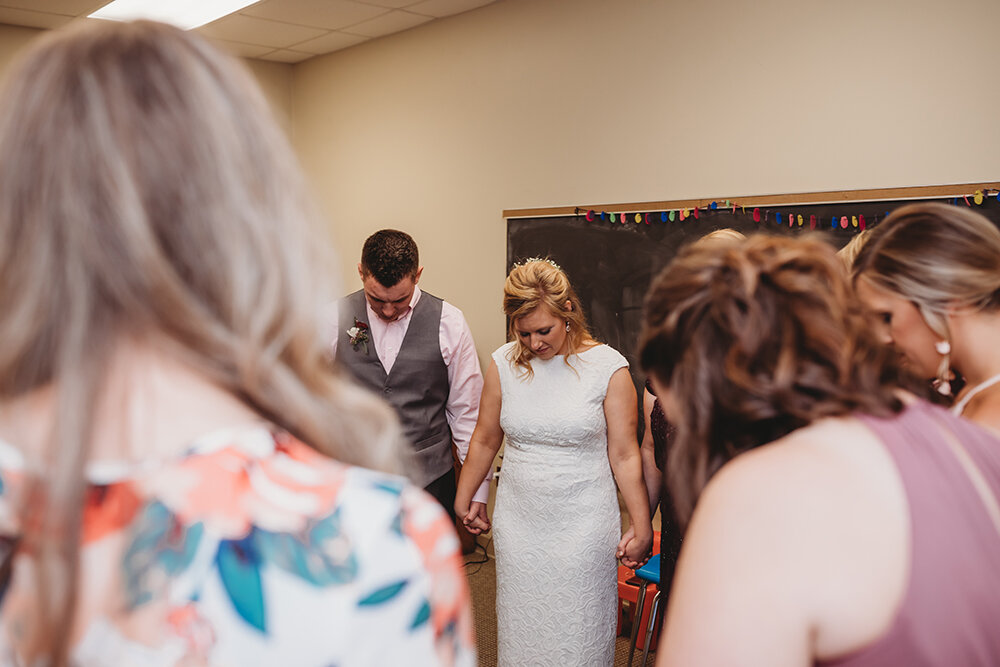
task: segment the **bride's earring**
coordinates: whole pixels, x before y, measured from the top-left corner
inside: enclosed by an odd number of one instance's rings
[[[567,319],[566,324],[566,332],[568,333],[570,330],[570,324]]]
[[[940,340],[935,343],[935,349],[942,357],[935,380],[933,381],[933,385],[939,394],[946,396],[951,396],[951,388],[950,381],[954,379],[954,375],[951,371],[950,366],[950,357],[951,347],[949,341],[945,340]]]

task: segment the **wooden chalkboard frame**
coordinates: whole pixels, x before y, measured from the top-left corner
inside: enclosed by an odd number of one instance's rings
[[[635,348],[640,327],[643,301],[649,283],[680,247],[716,229],[730,227],[745,233],[796,234],[813,231],[839,248],[860,230],[860,218],[869,226],[876,224],[897,206],[916,201],[943,201],[976,209],[1000,227],[1000,182],[717,198],[504,210],[507,227],[507,272],[516,261],[531,257],[550,257],[564,268],[580,298],[594,337],[620,351],[628,359],[634,383],[640,393],[645,380],[636,360]],[[983,204],[975,204],[976,191],[983,195]],[[663,221],[669,211],[675,212],[673,221]],[[816,216],[815,231],[810,229],[811,216]],[[689,213],[682,223],[679,218],[684,209]],[[761,221],[753,220],[755,208]],[[846,219],[847,228],[838,223]]]
[[[977,190],[988,196],[996,196],[1000,189],[1000,181],[979,183],[870,189],[724,197],[613,204],[514,209],[503,210],[504,219],[574,215],[581,211],[593,210],[600,211],[644,212],[678,210],[699,208],[706,209],[714,202],[719,203],[728,201],[743,207],[772,207],[802,204],[825,204],[841,202],[865,202],[888,201],[901,203],[910,200],[935,200],[955,198],[973,197]]]

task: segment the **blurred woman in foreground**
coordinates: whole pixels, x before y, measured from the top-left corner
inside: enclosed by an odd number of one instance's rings
[[[388,409],[331,372],[317,315],[331,298],[315,289],[329,284],[296,166],[259,93],[244,70],[193,34],[155,23],[93,23],[43,36],[16,67],[0,100],[0,337],[0,528],[5,548],[0,575],[0,664],[86,665],[475,664],[467,595],[455,534],[435,501],[388,472],[399,470],[399,433]]]
[[[994,630],[1000,614],[1000,441],[995,435],[901,390],[894,355],[870,335],[871,323],[847,284],[842,263],[823,241],[753,237],[743,244],[689,249],[679,255],[654,283],[648,297],[640,358],[678,431],[667,470],[680,519],[688,524],[658,656],[658,665],[941,665],[994,665],[1000,663],[1000,636]]]

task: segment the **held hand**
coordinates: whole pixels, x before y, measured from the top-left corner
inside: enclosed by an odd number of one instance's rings
[[[651,537],[647,540],[637,540],[635,536],[635,532],[634,528],[630,526],[623,535],[616,551],[616,556],[624,566],[634,569],[641,567],[648,561],[651,555],[650,550],[652,542]]]
[[[486,504],[481,502],[472,502],[469,509],[462,517],[463,524],[468,532],[474,535],[478,535],[491,529],[491,524],[487,513]]]
[[[616,559],[622,559],[625,553],[625,547],[634,537],[634,529],[630,526],[622,536],[616,550]],[[622,563],[627,566],[627,563]]]
[[[643,537],[634,537],[625,545],[622,559],[623,565],[626,561],[637,563],[634,567],[640,567],[648,561],[651,555],[652,537],[652,532],[647,530],[647,535]]]

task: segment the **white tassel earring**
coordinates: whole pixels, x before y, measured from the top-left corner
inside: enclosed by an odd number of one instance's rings
[[[955,377],[950,368],[950,357],[951,347],[949,341],[945,340],[940,340],[935,343],[935,349],[942,357],[938,370],[937,376],[932,384],[938,393],[944,396],[951,396],[951,388],[950,381]]]

